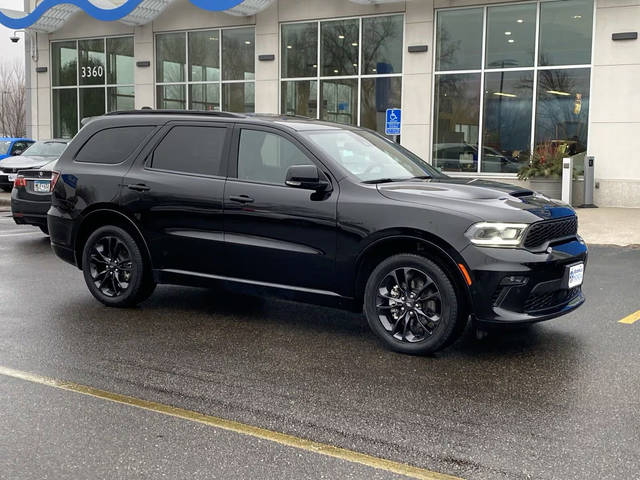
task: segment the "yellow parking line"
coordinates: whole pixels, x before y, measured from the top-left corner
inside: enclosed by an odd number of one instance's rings
[[[98,398],[105,400],[208,425],[217,428],[273,442],[287,446],[331,457],[406,476],[412,478],[427,480],[463,480],[459,478],[380,458],[334,446],[305,439],[286,434],[257,427],[168,405],[119,394],[87,386],[46,377],[5,367],[0,366],[0,375],[6,376]]]
[[[628,324],[632,324],[639,320],[640,320],[640,310],[637,311],[620,320],[619,321],[618,323]]]

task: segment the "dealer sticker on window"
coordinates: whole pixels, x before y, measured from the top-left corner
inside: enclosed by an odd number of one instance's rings
[[[581,263],[576,265],[571,266],[569,270],[568,287],[570,289],[582,285],[583,281],[584,271],[584,265],[585,264]]]

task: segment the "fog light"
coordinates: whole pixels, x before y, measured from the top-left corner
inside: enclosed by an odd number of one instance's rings
[[[500,283],[500,285],[505,286],[520,286],[524,285],[528,282],[528,278],[524,276],[506,276],[508,277],[504,277]]]

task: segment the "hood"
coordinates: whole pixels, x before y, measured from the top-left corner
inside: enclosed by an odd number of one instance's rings
[[[394,200],[419,204],[463,212],[485,221],[514,222],[531,223],[536,221],[573,215],[574,211],[570,206],[558,200],[551,199],[528,189],[509,184],[479,179],[457,178],[437,178],[425,180],[410,180],[376,185],[383,196]]]
[[[11,169],[20,168],[38,168],[54,160],[56,157],[44,156],[26,156],[22,155],[20,156],[16,156],[2,160],[0,164],[0,168],[13,168]]]

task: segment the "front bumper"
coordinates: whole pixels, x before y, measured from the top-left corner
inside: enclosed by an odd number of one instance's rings
[[[582,305],[585,300],[580,286],[569,289],[566,283],[566,275],[567,267],[582,262],[586,265],[588,254],[587,247],[582,240],[576,239],[552,246],[546,252],[536,253],[520,249],[478,247],[474,245],[467,246],[461,253],[470,270],[473,282],[470,288],[473,306],[473,314],[478,321],[489,323],[530,323],[554,318],[570,312]]]

